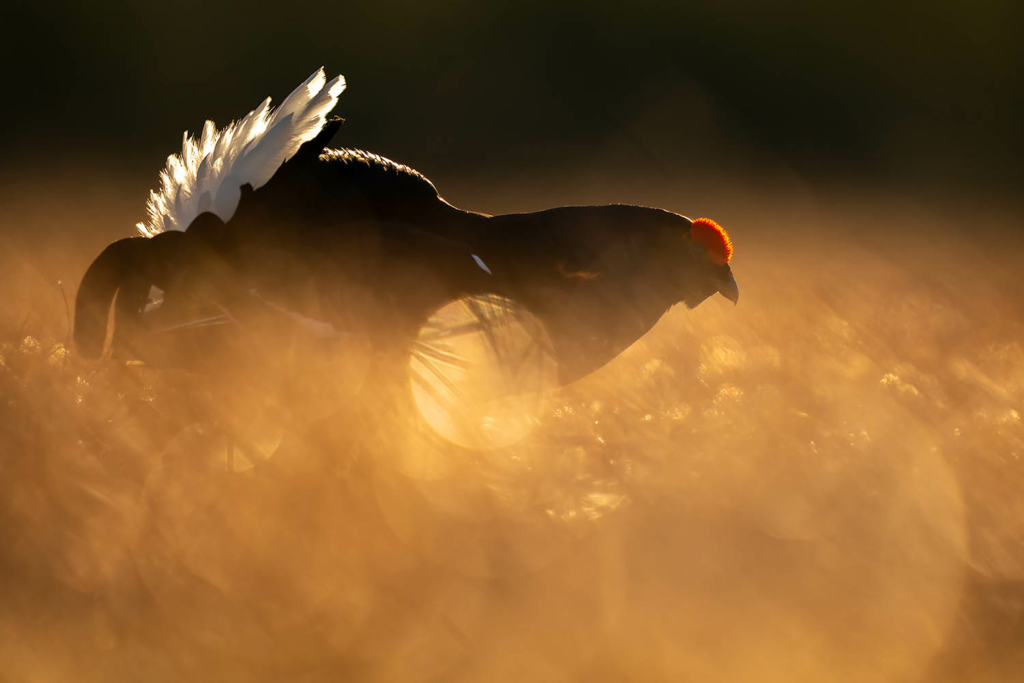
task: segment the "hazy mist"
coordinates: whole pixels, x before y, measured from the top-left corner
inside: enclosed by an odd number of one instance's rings
[[[82,7],[14,3],[7,25],[21,36],[6,42],[0,234],[0,681],[579,681],[1017,681],[1024,673],[1024,321],[1021,180],[1021,10],[1015,3],[829,6],[790,1],[767,9],[751,4],[528,4],[494,9],[458,2],[439,5],[257,7],[246,3],[186,3],[161,13],[129,3]],[[350,80],[337,112],[348,119],[334,144],[367,148],[419,168],[459,207],[492,213],[623,201],[716,218],[732,234],[739,306],[718,297],[689,312],[677,306],[648,335],[603,370],[522,407],[525,438],[479,452],[451,447],[410,409],[405,430],[357,411],[345,391],[278,396],[260,386],[79,358],[68,343],[69,304],[85,268],[110,240],[131,235],[166,155],[179,150],[181,131],[242,116],[268,94],[278,101],[320,64]],[[225,432],[243,435],[246,445],[227,457]]]

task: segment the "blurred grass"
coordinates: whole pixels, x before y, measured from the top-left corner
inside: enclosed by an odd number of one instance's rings
[[[278,454],[241,473],[228,471],[216,427],[225,420],[270,429],[252,410],[263,399],[241,386],[231,402],[200,377],[83,361],[66,348],[66,314],[56,279],[72,282],[137,205],[99,197],[84,220],[77,193],[49,205],[24,197],[15,214],[25,232],[9,239],[3,278],[12,285],[0,337],[0,581],[0,677],[15,680],[603,680],[1014,681],[1024,672],[1024,430],[1024,305],[1016,292],[1023,247],[1008,231],[965,232],[948,219],[897,206],[802,208],[771,220],[723,202],[738,247],[734,265],[743,295],[739,307],[714,299],[692,312],[674,310],[649,336],[600,372],[551,396],[529,440],[475,456],[416,436],[414,426],[385,440],[349,411],[309,426],[285,420]],[[409,477],[409,461],[438,464],[431,477]],[[550,193],[583,196],[597,189],[552,188]],[[887,224],[865,224],[864,215],[885,216]]]

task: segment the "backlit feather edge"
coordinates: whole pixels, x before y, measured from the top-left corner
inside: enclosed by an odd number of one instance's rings
[[[185,230],[198,215],[210,210],[226,222],[232,217],[238,205],[241,185],[249,183],[255,190],[268,182],[281,165],[293,156],[302,144],[314,138],[322,129],[346,86],[345,78],[340,75],[327,82],[322,66],[287,97],[277,109],[271,109],[269,97],[245,117],[219,130],[212,121],[207,120],[198,139],[183,133],[182,153],[169,155],[165,169],[160,172],[160,190],[151,191],[147,206],[148,220],[135,226],[143,236],[150,237],[168,230]]]

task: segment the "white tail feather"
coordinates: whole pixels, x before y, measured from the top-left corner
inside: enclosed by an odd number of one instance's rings
[[[140,234],[150,237],[168,230],[185,230],[199,214],[210,210],[227,223],[237,209],[242,185],[249,184],[256,189],[266,184],[283,163],[292,157],[302,144],[314,138],[324,127],[328,115],[347,85],[340,75],[328,82],[321,67],[286,98],[277,110],[270,109],[270,98],[265,99],[257,108],[241,119],[218,131],[213,121],[206,121],[198,141],[185,130],[181,153],[168,156],[166,168],[160,172],[160,191],[151,191],[147,205],[148,221],[136,224]]]

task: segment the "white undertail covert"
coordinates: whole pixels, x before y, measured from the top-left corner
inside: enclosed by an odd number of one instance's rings
[[[300,146],[320,133],[346,85],[344,77],[340,75],[328,82],[321,67],[288,96],[277,109],[271,109],[269,97],[245,117],[220,130],[208,119],[198,140],[185,131],[181,153],[169,155],[166,167],[160,174],[160,190],[151,191],[147,205],[148,221],[136,224],[140,234],[150,237],[168,230],[185,230],[198,215],[210,210],[227,223],[238,207],[241,186],[249,184],[256,189],[266,184],[278,169],[297,152]]]

